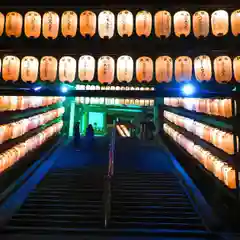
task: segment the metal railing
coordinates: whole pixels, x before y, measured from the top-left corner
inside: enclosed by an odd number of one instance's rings
[[[108,226],[109,221],[111,213],[111,186],[112,178],[114,174],[114,165],[115,155],[116,137],[116,124],[114,124],[111,134],[110,142],[109,147],[109,153],[108,172],[106,176],[105,175],[104,184],[104,227],[107,228]]]

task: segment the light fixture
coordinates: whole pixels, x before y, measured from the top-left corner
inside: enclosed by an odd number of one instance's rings
[[[63,86],[62,85],[61,90],[62,93],[66,93],[68,90],[69,89],[65,86]]]
[[[43,87],[39,86],[32,89],[35,91],[38,91]]]
[[[195,93],[195,89],[194,85],[190,84],[185,84],[182,88],[181,90],[183,94],[187,96],[190,95],[194,94]]]

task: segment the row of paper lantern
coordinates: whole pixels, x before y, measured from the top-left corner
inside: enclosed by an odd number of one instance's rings
[[[120,136],[125,137],[130,137],[131,135],[129,131],[126,126],[121,124],[117,124],[116,127],[117,130],[120,135]]]
[[[21,61],[17,56],[6,56],[3,58],[2,71],[2,78],[6,81],[16,81],[19,79],[20,71],[21,69],[21,79],[25,82],[36,82],[38,78],[39,68],[39,62],[37,58],[33,56],[29,56],[23,57]],[[76,79],[77,63],[74,57],[67,56],[61,57],[59,61],[59,66],[56,58],[52,56],[43,56],[40,61],[40,79],[43,81],[55,81],[57,77],[57,71],[61,82],[72,82]],[[233,63],[230,57],[226,56],[220,56],[215,58],[213,63],[215,80],[220,83],[225,83],[231,81],[234,71],[234,77],[236,81],[240,82],[240,56],[234,58]],[[173,75],[173,59],[168,56],[159,56],[155,62],[155,73],[156,81],[161,82],[168,82],[172,81]],[[193,65],[192,59],[187,56],[180,56],[175,59],[174,68],[174,73],[176,81],[179,82],[189,81],[192,79]],[[109,56],[103,56],[98,59],[98,67],[97,71],[98,75],[98,81],[101,83],[111,83],[114,81],[115,69],[115,63],[113,58]],[[117,58],[116,75],[119,82],[132,82],[134,71],[134,61],[130,56],[124,55]],[[212,77],[212,65],[210,57],[202,54],[194,59],[194,70],[196,79],[201,82],[204,81],[210,81]],[[153,60],[149,57],[144,56],[138,58],[136,61],[136,78],[138,82],[151,82],[153,78],[154,67]],[[78,76],[80,81],[91,81],[94,79],[95,71],[95,59],[89,55],[84,55],[79,58],[78,65]]]
[[[32,130],[49,122],[63,115],[64,111],[64,107],[62,107],[57,109],[53,110],[40,114],[27,118],[11,123],[3,125],[0,125],[0,144],[8,140],[17,138]]]
[[[42,35],[46,38],[56,39],[59,34],[59,30],[60,20],[59,15],[55,12],[51,11],[45,12],[42,18],[39,13],[32,11],[25,13],[23,24],[23,16],[17,12],[9,12],[6,16],[6,26],[5,23],[5,16],[0,12],[0,37],[3,33],[5,27],[6,36],[13,37],[20,37],[22,33],[22,29],[24,24],[24,32],[27,37],[38,38],[41,34],[41,28],[42,30]],[[191,32],[191,28],[193,29],[193,33],[196,38],[209,36],[210,22],[211,22],[211,26],[212,34],[218,37],[226,35],[229,30],[229,15],[227,11],[223,10],[217,10],[211,14],[211,21],[209,15],[206,11],[198,11],[194,13],[191,22],[191,14],[186,11],[179,11],[174,14],[173,19],[174,32],[177,37],[183,36],[187,37]],[[160,38],[163,37],[168,38],[172,31],[172,15],[167,11],[163,10],[156,13],[154,17],[154,21],[155,35]],[[98,18],[98,33],[101,38],[111,38],[114,36],[115,26],[115,16],[111,11],[106,10],[99,13]],[[121,10],[117,16],[117,32],[121,37],[126,36],[130,37],[133,33],[134,25],[134,18],[132,13],[127,10]],[[95,35],[97,26],[97,18],[95,13],[87,10],[80,14],[79,26],[80,32],[83,37]],[[78,15],[73,11],[66,11],[62,14],[61,21],[61,32],[64,37],[75,37],[77,32],[78,24]],[[149,12],[144,10],[137,13],[135,21],[136,34],[139,36],[149,37],[152,31],[152,14]],[[232,34],[237,37],[240,33],[240,10],[236,10],[231,15],[231,24]]]
[[[63,124],[62,120],[59,122],[47,128],[38,134],[21,143],[6,151],[1,154],[0,155],[0,173],[1,173],[18,161],[28,153],[36,149],[49,139],[51,137],[57,133],[61,131]]]
[[[201,123],[189,118],[176,114],[166,111],[164,111],[164,117],[173,123],[200,137],[202,139],[208,142],[213,144],[213,145],[229,154],[233,154],[235,153],[234,148],[234,137],[232,133],[228,133]],[[237,137],[237,151],[235,152],[239,152],[239,140]]]
[[[30,96],[0,96],[0,112],[6,111],[10,111],[23,110],[30,108],[35,108],[44,107],[55,104],[62,101],[63,99],[63,97],[50,97]]]
[[[154,106],[154,100],[152,99],[132,99],[126,98],[128,99],[117,98],[113,98],[95,97],[76,97],[76,103],[79,104],[87,104],[106,105],[128,105],[147,106]]]
[[[187,138],[183,135],[176,131],[168,125],[164,123],[164,130],[172,139],[186,150],[189,154],[195,158],[209,171],[227,186],[231,189],[236,189],[236,174],[235,170],[231,166],[224,162],[222,160],[215,156],[210,152],[203,148]]]
[[[182,107],[190,111],[194,111],[200,113],[204,113],[210,115],[219,116],[227,118],[233,117],[232,116],[236,113],[237,109],[237,105],[235,100],[233,101],[230,99],[215,99],[195,98],[164,98],[164,104],[168,106],[177,107]]]

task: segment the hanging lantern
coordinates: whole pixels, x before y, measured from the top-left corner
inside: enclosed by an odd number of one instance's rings
[[[98,81],[101,83],[107,83],[109,84],[113,82],[114,78],[114,70],[115,72],[114,59],[112,57],[108,56],[103,56],[99,58],[98,63]]]
[[[21,14],[17,12],[9,12],[6,17],[6,35],[9,37],[16,37],[16,38],[20,37],[22,32],[23,18]]]
[[[179,82],[190,81],[192,76],[192,61],[190,57],[186,56],[179,56],[175,61],[175,78],[177,82]]]
[[[233,168],[229,166],[226,166],[223,168],[224,182],[228,187],[232,189],[236,189],[236,172]]]
[[[220,83],[228,82],[231,81],[232,77],[232,63],[231,59],[227,56],[220,56],[216,58],[215,57],[214,64],[214,68],[215,80]]]
[[[129,37],[132,35],[133,31],[133,15],[130,11],[126,10],[122,10],[124,11],[119,12],[117,16],[117,27],[118,33],[122,38],[125,34],[126,35]]]
[[[90,11],[85,11],[80,14],[80,32],[82,36],[86,37],[88,35],[92,37],[95,35],[96,31],[96,14],[94,12]]]
[[[207,37],[209,33],[209,22],[210,22],[209,18],[209,14],[205,11],[197,11],[193,16],[193,31],[194,35],[196,38],[203,37]]]
[[[95,60],[92,56],[88,55],[84,55],[79,58],[78,69],[78,73],[80,81],[89,81],[89,82],[93,80],[95,72]]]
[[[220,37],[226,35],[228,32],[229,24],[228,13],[224,10],[220,10],[213,12],[211,16],[211,20],[212,32],[214,36]]]
[[[240,56],[236,56],[238,57],[235,57],[233,61],[233,65],[234,77],[237,82],[240,82]]]
[[[32,83],[37,81],[38,73],[39,62],[38,59],[32,56],[27,56],[23,58],[21,62],[21,79],[25,82],[32,82]]]
[[[133,71],[134,65],[133,60],[130,56],[126,56],[126,55],[118,58],[117,63],[117,78],[119,82],[128,82],[128,83],[132,81],[133,75]]]
[[[57,13],[50,11],[48,12],[46,12],[43,16],[43,24],[42,28],[43,32],[43,36],[47,39],[56,39],[58,35],[59,27],[59,17]]]
[[[3,60],[2,72],[2,76],[5,81],[17,81],[19,77],[20,67],[20,59],[18,57],[14,56],[5,56]]]
[[[175,12],[174,19],[174,31],[176,36],[179,37],[183,36],[186,37],[190,34],[191,28],[191,19],[190,14],[186,11],[180,11],[176,13]]]
[[[50,81],[52,82],[56,80],[57,70],[57,64],[58,66],[57,59],[55,57],[49,56],[45,56],[41,59],[40,64],[40,79],[43,81]]]
[[[5,16],[0,12],[0,36],[2,36],[4,29],[5,20]]]
[[[210,81],[212,76],[212,70],[211,61],[210,57],[209,57],[205,55],[203,55],[196,57],[194,60],[194,67],[196,79],[201,82],[204,81]]]
[[[137,81],[141,83],[142,82],[148,82],[152,81],[153,73],[153,62],[151,58],[147,57],[144,56],[137,59],[136,64],[136,75]]]
[[[114,33],[115,22],[115,18],[114,14],[110,11],[105,10],[100,13],[98,17],[98,30],[100,38],[109,38],[109,39],[113,37]]]
[[[76,61],[73,57],[65,56],[66,57],[62,57],[59,62],[59,80],[62,82],[68,82],[72,83],[75,79],[76,71]]]
[[[41,32],[41,15],[39,13],[32,11],[30,11],[26,13],[24,19],[24,30],[26,37],[31,38],[38,38],[40,36]]]
[[[168,82],[172,81],[173,71],[173,62],[171,58],[172,57],[166,56],[161,56],[157,58],[155,64],[156,80],[159,82]]]
[[[240,33],[240,9],[235,11],[231,14],[231,24],[232,34],[237,37]]]
[[[172,23],[171,14],[167,11],[158,11],[155,15],[155,21],[154,19],[155,25],[155,33],[157,37],[161,38],[163,37],[168,38],[170,36],[171,32],[171,21]]]
[[[77,28],[77,24],[78,20],[77,15],[75,12],[71,11],[65,11],[62,15],[61,23],[61,27],[62,35],[65,37],[70,37],[72,38],[76,36]]]
[[[136,18],[136,33],[138,36],[142,36],[149,37],[150,33],[151,35],[152,25],[152,16],[150,12],[146,11],[141,11],[137,13]]]

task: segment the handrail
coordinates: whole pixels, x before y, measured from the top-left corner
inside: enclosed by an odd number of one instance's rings
[[[109,148],[109,156],[108,169],[108,173],[104,180],[104,227],[107,228],[111,213],[111,184],[112,178],[114,174],[114,164],[115,152],[116,134],[116,126],[114,123],[114,126],[112,130],[110,143]]]

